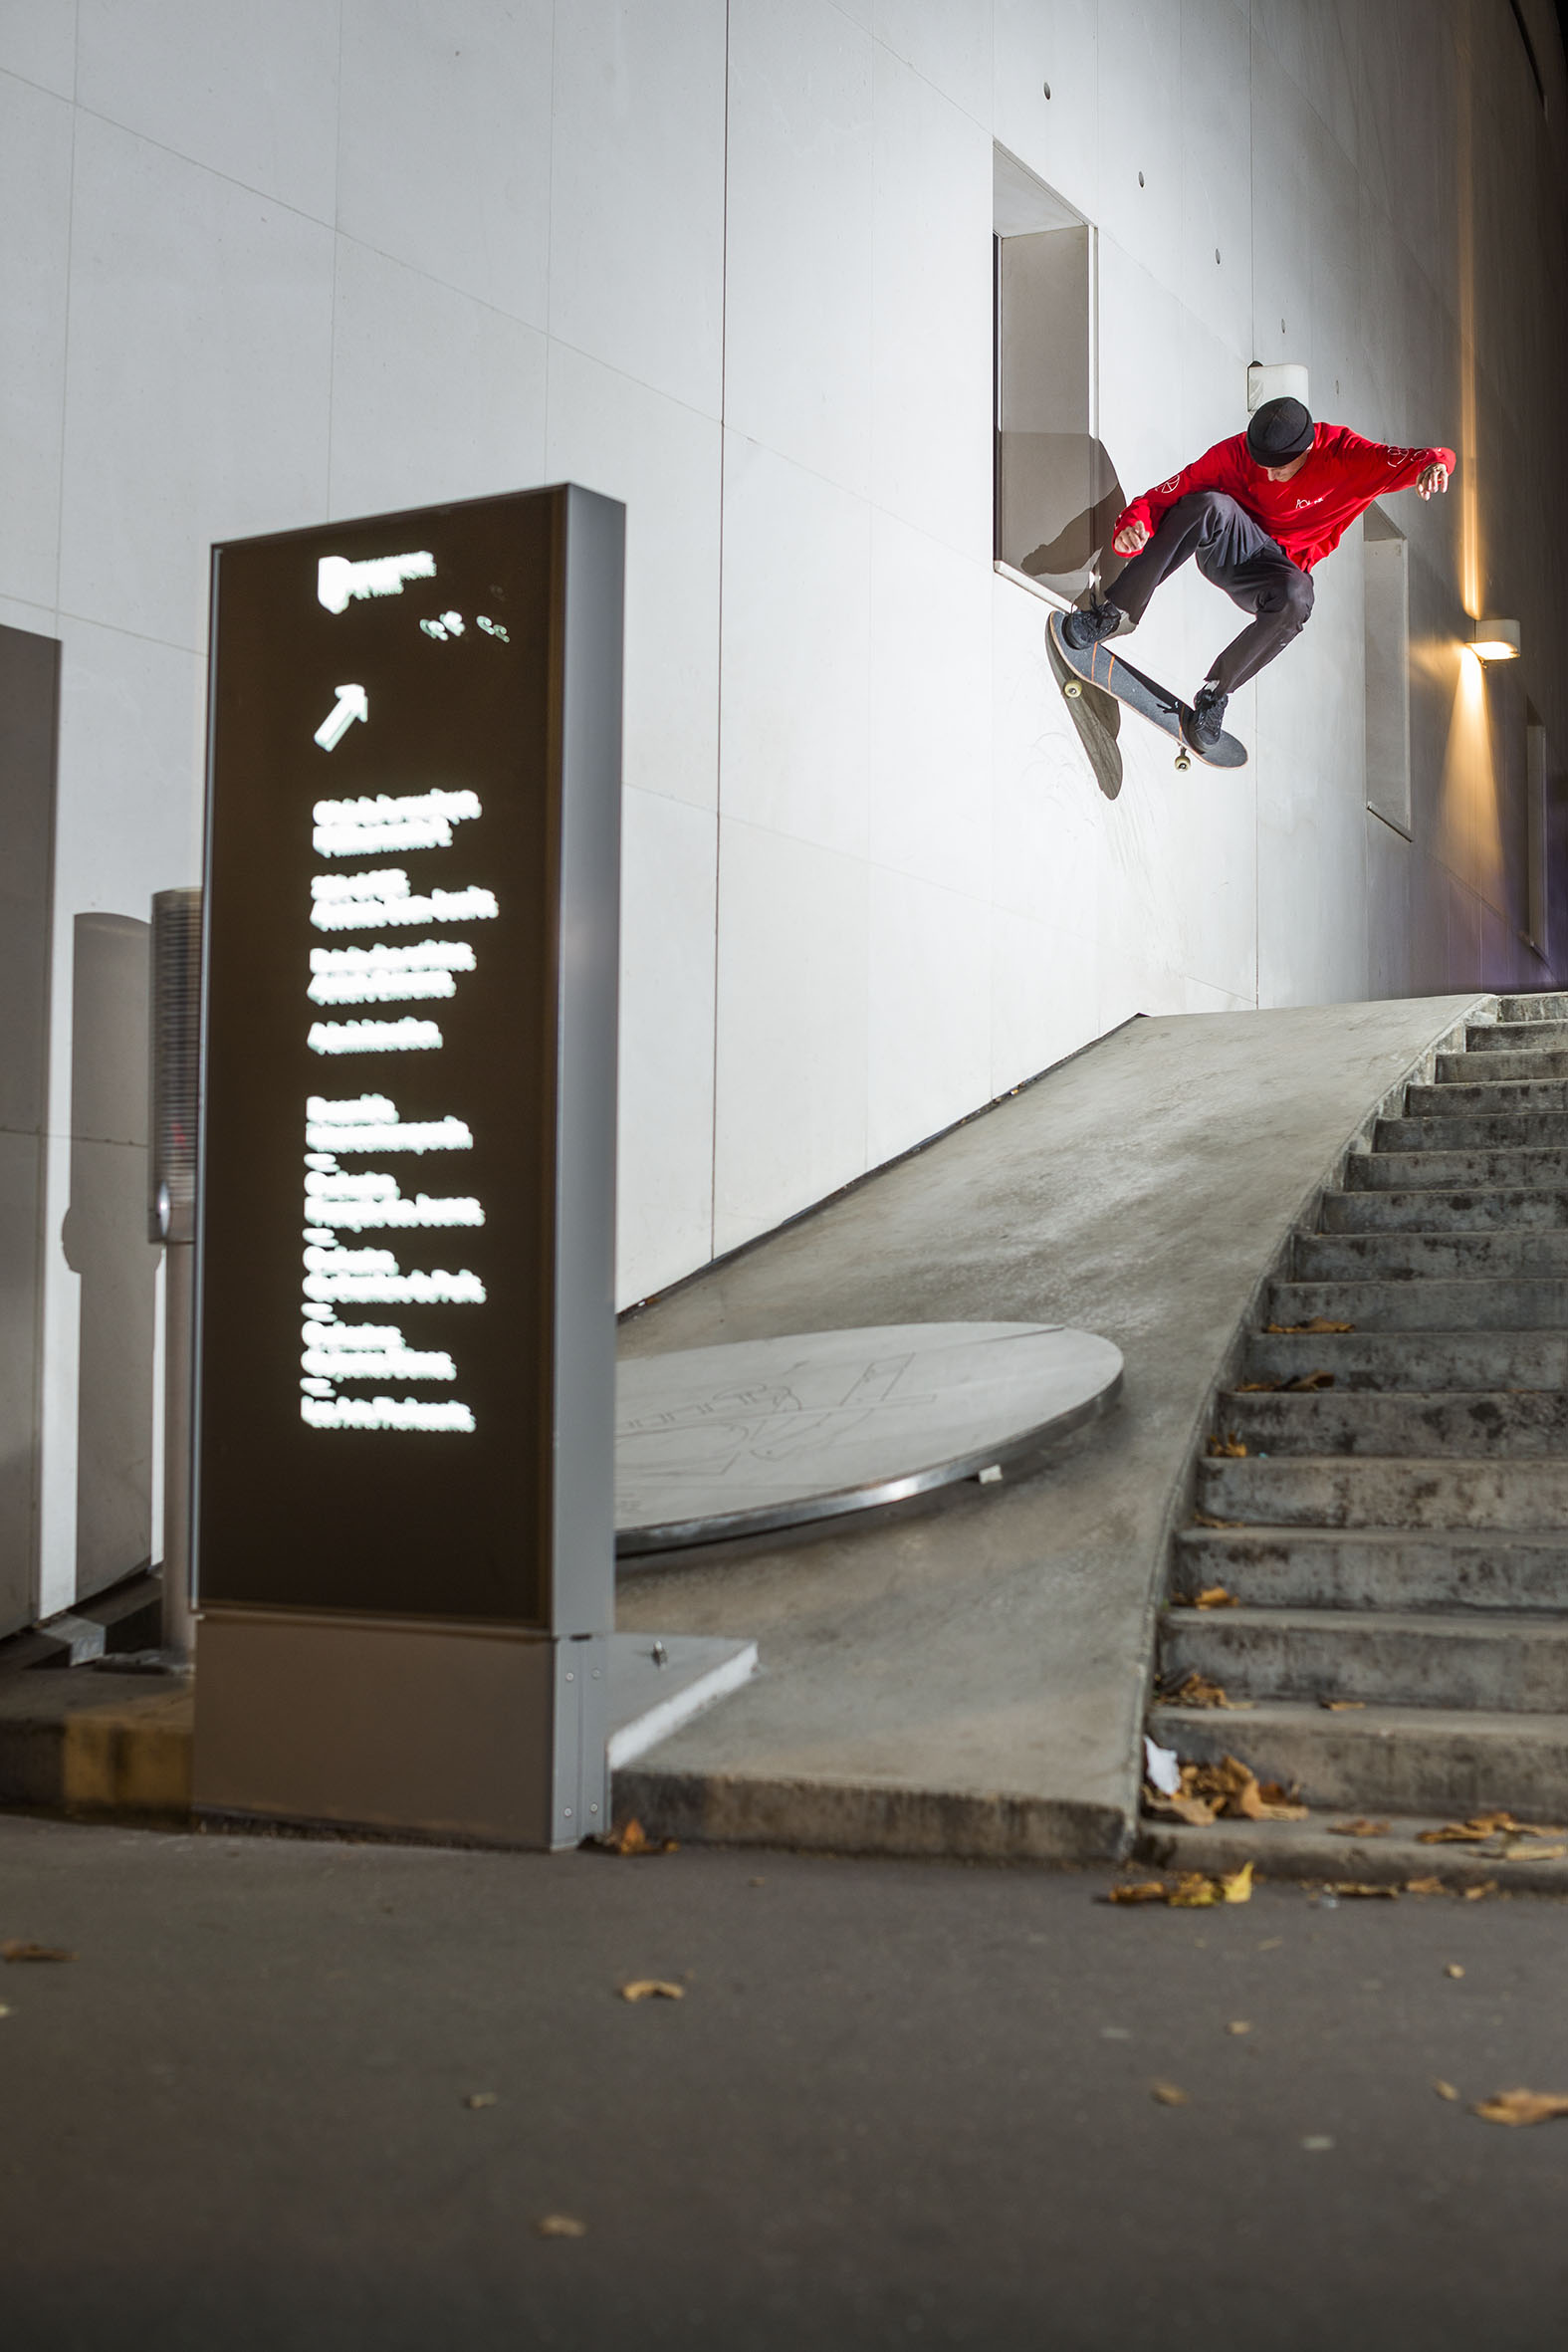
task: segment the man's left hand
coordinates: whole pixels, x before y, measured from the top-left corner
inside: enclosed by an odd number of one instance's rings
[[[1448,492],[1450,474],[1447,466],[1438,463],[1430,466],[1422,473],[1417,484],[1418,492],[1423,501],[1430,500],[1435,494]]]

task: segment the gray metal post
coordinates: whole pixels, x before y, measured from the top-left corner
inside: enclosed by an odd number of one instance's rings
[[[187,1655],[191,1647],[191,1529],[194,1213],[199,1052],[201,890],[191,886],[157,892],[152,900],[148,1239],[165,1247],[165,1334],[162,1591],[162,1644],[165,1650]]]

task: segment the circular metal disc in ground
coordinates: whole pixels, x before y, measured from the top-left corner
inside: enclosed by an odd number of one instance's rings
[[[923,1323],[810,1333],[628,1359],[619,1365],[616,1452],[617,1550],[626,1555],[715,1540],[885,1504],[1006,1462],[1106,1408],[1119,1390],[1123,1360],[1116,1346],[1093,1333],[1035,1323]]]

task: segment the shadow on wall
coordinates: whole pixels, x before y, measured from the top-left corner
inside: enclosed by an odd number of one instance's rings
[[[1128,500],[1108,452],[1097,438],[1082,434],[1006,432],[1001,436],[1003,560],[1060,596],[1079,601],[1093,583],[1106,594],[1124,565],[1111,549],[1112,532]],[[1068,708],[1101,793],[1116,800],[1124,780],[1118,741],[1120,707],[1115,698],[1089,686]],[[1048,647],[1049,660],[1059,686],[1067,674],[1053,648]],[[1041,530],[1048,536],[1029,545]]]
[[[150,1557],[156,1252],[146,1237],[149,925],[127,916],[100,912],[75,918],[71,1197],[62,1237],[67,1263],[81,1279],[77,1502],[77,1593],[81,1599],[147,1563]]]
[[[1040,585],[1075,601],[1096,579],[1105,593],[1123,566],[1111,550],[1111,537],[1118,517],[1128,502],[1112,459],[1099,439],[1079,434],[1005,433],[1003,456],[1008,514],[1027,524],[1023,538],[1042,530],[1047,536],[1027,550],[1004,558]]]

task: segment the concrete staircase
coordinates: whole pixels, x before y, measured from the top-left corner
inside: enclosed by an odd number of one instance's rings
[[[1165,1693],[1195,1673],[1245,1707],[1155,1706],[1150,1732],[1188,1762],[1236,1755],[1263,1778],[1296,1784],[1311,1813],[1306,1823],[1218,1822],[1212,1830],[1150,1822],[1144,1853],[1186,1867],[1230,1867],[1246,1854],[1265,1869],[1366,1880],[1435,1874],[1568,1888],[1568,1860],[1422,1843],[1420,1829],[1501,1807],[1525,1822],[1568,1823],[1568,994],[1501,999],[1497,1023],[1470,1025],[1464,1053],[1440,1056],[1434,1083],[1410,1085],[1403,1116],[1378,1120],[1371,1151],[1350,1155],[1342,1188],[1323,1194],[1318,1231],[1298,1233],[1235,1387],[1218,1400],[1215,1452],[1199,1467],[1199,1524],[1180,1534],[1159,1659]],[[1328,1829],[1344,1813],[1385,1817],[1389,1834],[1357,1842]],[[1218,1585],[1239,1605],[1183,1606]],[[1332,1374],[1332,1386],[1279,1387],[1315,1374]],[[1313,1319],[1353,1327],[1306,1332]]]

